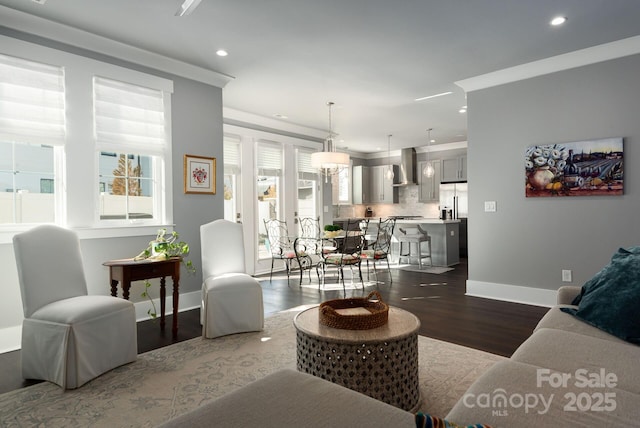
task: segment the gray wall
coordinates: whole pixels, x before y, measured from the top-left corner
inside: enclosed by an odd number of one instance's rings
[[[172,98],[173,148],[173,204],[174,222],[181,238],[190,244],[190,258],[196,267],[197,273],[193,275],[183,275],[181,279],[181,291],[200,291],[202,283],[202,277],[199,226],[224,216],[223,181],[223,156],[222,89],[189,80],[174,78],[174,93]],[[183,154],[190,154],[217,158],[216,183],[217,191],[215,195],[184,194],[183,189]]]
[[[581,285],[603,267],[617,248],[639,245],[638,208],[640,204],[640,152],[638,146],[640,139],[640,87],[639,83],[640,55],[636,55],[468,93],[468,172],[470,209],[469,218],[469,282],[482,282],[501,285],[512,285],[554,290],[561,286],[561,269],[573,270],[573,285]],[[524,151],[528,145],[569,142],[603,137],[624,137],[625,190],[623,196],[525,198]],[[484,213],[484,201],[497,201],[497,213]]]
[[[181,77],[129,63],[103,55],[1,27],[0,33],[35,43],[166,78],[174,81],[174,92],[172,96],[172,116],[173,208],[174,222],[181,238],[190,244],[191,252],[190,257],[198,272],[194,275],[189,275],[183,270],[180,285],[181,293],[200,291],[202,280],[199,231],[199,225],[223,217],[223,194],[221,186],[223,179],[222,152],[222,89]],[[84,264],[90,294],[109,294],[109,278],[107,269],[101,263],[110,259],[133,257],[143,249],[154,236],[139,236],[122,238],[88,239],[82,241]],[[12,244],[0,244],[0,269],[3,273],[2,281],[3,298],[0,302],[0,329],[17,326],[22,323],[22,307]],[[183,158],[184,154],[191,154],[217,158],[217,195],[183,194]],[[141,301],[142,283],[136,283],[131,293],[133,301]],[[153,287],[152,295],[158,297],[157,287]]]

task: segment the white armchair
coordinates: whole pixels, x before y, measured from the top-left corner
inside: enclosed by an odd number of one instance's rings
[[[43,225],[14,236],[13,241],[25,318],[23,322],[21,356],[23,377],[27,379],[38,379],[51,381],[66,389],[77,388],[94,378],[116,367],[137,360],[137,335],[134,303],[114,297],[99,295],[88,295],[78,237],[74,232],[52,225]]]
[[[262,330],[264,325],[264,314],[262,288],[257,280],[246,273],[243,234],[243,229],[241,224],[220,219],[200,226],[203,278],[201,320],[203,327],[203,337],[210,338],[236,333]]]

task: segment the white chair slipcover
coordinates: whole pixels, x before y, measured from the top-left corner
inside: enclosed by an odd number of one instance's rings
[[[134,304],[126,300],[104,295],[88,295],[78,237],[75,232],[51,225],[43,225],[14,236],[13,241],[25,318],[23,322],[21,358],[22,362],[22,374],[25,379],[48,380],[66,389],[77,388],[94,378],[116,367],[137,360],[137,334]]]
[[[264,314],[262,288],[257,280],[246,273],[242,224],[220,219],[200,226],[203,278],[201,320],[203,327],[203,337],[210,338],[236,333],[262,330],[264,325]]]

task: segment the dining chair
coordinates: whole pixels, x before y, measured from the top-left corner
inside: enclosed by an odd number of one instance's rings
[[[22,374],[25,379],[47,380],[67,389],[77,388],[109,370],[136,360],[137,356],[137,330],[134,304],[128,300],[105,295],[88,295],[88,291],[79,239],[75,232],[53,225],[42,225],[13,236],[13,242],[24,313],[21,350]]]
[[[262,289],[258,281],[246,273],[243,228],[242,224],[220,219],[200,226],[201,250],[203,276],[201,313],[202,333],[203,338],[213,338],[230,334],[262,330],[264,325],[264,313]]]
[[[353,280],[353,269],[357,266],[360,281],[364,290],[364,285],[361,267],[361,254],[364,237],[358,226],[361,220],[349,219],[347,222],[344,236],[331,239],[323,239],[322,248],[322,259],[319,264],[319,269],[322,273],[322,287],[324,287],[326,275],[326,269],[329,267],[336,267],[338,272],[338,277],[342,282],[343,288],[346,292],[344,277],[344,269],[347,265],[351,270]]]
[[[299,236],[307,238],[316,238],[320,237],[320,222],[319,217],[314,218],[312,217],[304,217],[299,219]]]
[[[361,252],[361,258],[366,261],[367,271],[367,277],[369,274],[369,261],[371,261],[373,265],[374,273],[377,276],[376,262],[383,260],[385,260],[387,265],[387,270],[389,274],[390,281],[392,284],[392,277],[389,262],[389,258],[391,250],[391,243],[395,226],[395,218],[389,218],[386,219],[380,218],[375,228],[375,240],[368,243],[367,248],[364,248]]]
[[[289,281],[292,264],[292,261],[296,259],[296,253],[293,244],[294,243],[289,234],[287,224],[286,222],[276,219],[265,219],[264,222],[267,238],[266,242],[267,248],[271,255],[271,259],[270,282],[271,282],[273,273],[274,263],[277,260],[282,260],[284,261],[287,277],[287,281]]]
[[[306,269],[309,274],[309,281],[311,281],[311,269],[317,265],[321,258],[320,235],[319,217],[314,218],[310,217],[303,217],[298,220],[298,225],[299,235],[294,239],[293,248],[295,253],[297,265],[300,272],[300,286],[302,285],[303,273]],[[317,268],[315,272],[319,275]]]

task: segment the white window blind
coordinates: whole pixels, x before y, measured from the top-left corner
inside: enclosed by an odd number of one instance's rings
[[[94,108],[95,136],[99,150],[152,155],[162,155],[167,145],[163,91],[152,89],[99,77],[94,77]]]
[[[278,145],[265,143],[259,143],[257,150],[257,166],[259,175],[268,176],[281,176],[283,172],[282,148]]]
[[[65,103],[64,72],[63,68],[40,63],[0,54],[0,140],[49,145],[63,145],[65,141]]]
[[[224,170],[224,174],[240,174],[241,172],[240,148],[240,144],[237,138],[225,136],[223,144]]]
[[[318,180],[318,170],[312,167],[311,160],[311,152],[300,150],[298,152],[297,164],[298,170],[298,178],[302,180]]]

